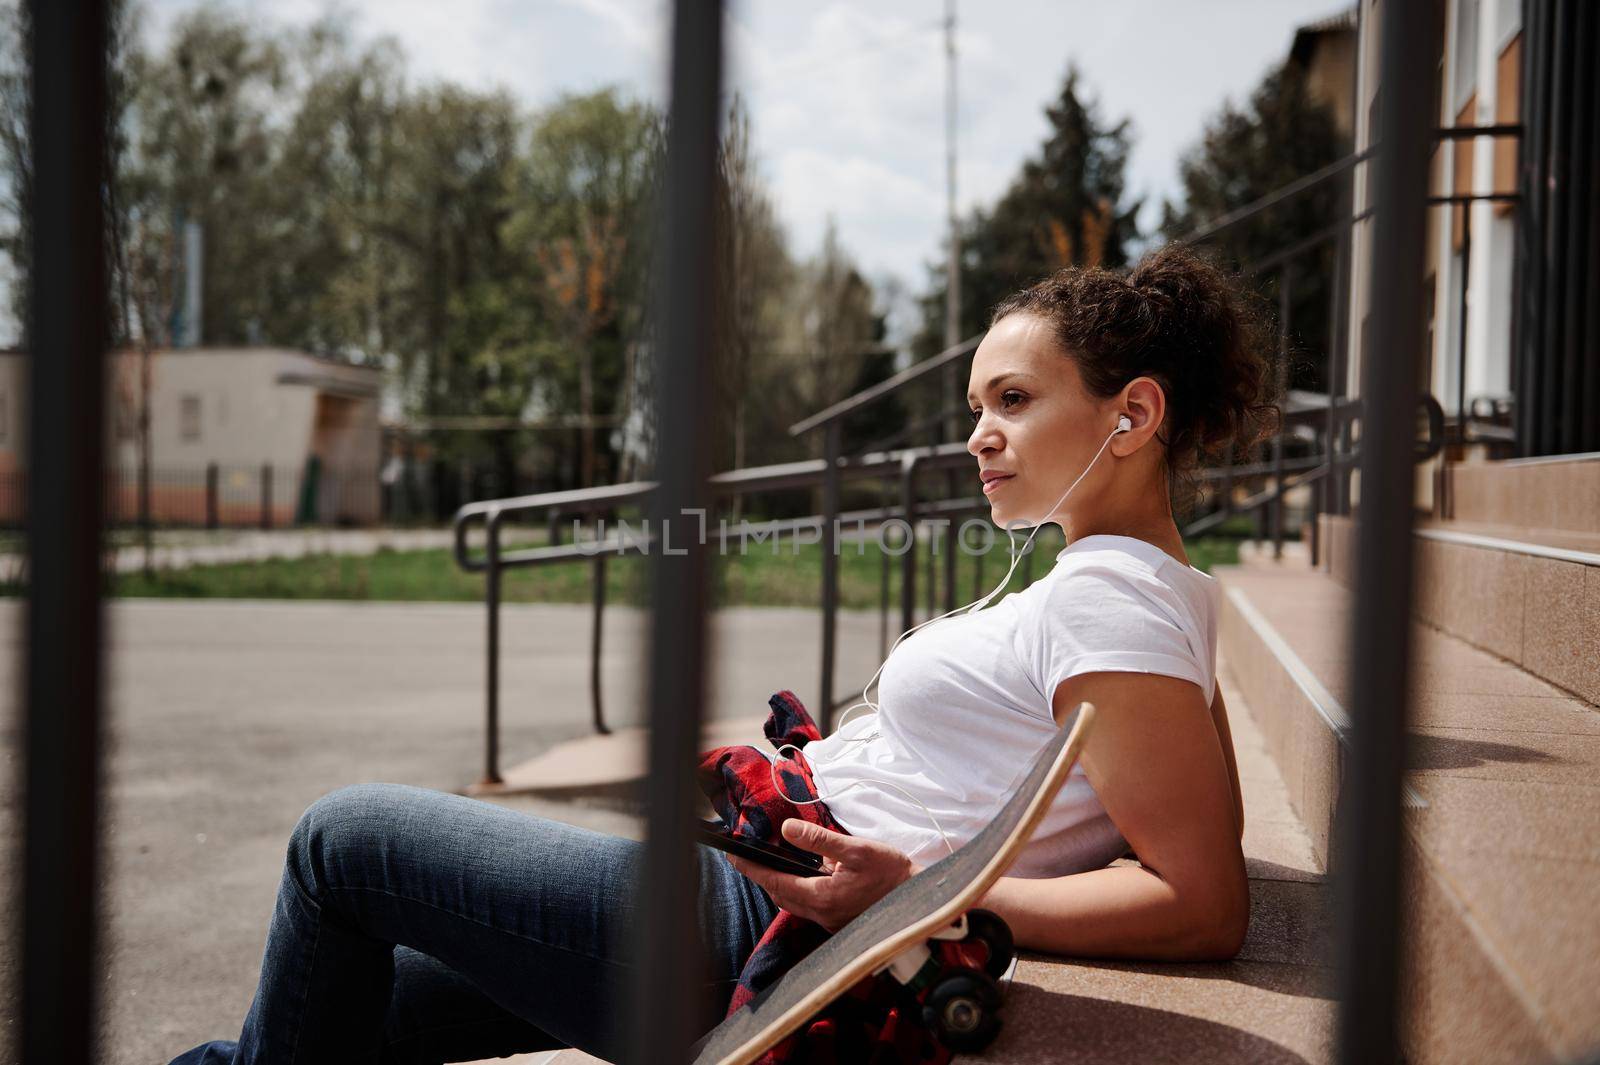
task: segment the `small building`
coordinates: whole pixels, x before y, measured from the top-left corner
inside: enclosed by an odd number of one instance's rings
[[[290,349],[263,347],[223,348],[189,347],[152,352],[147,361],[139,351],[116,351],[108,362],[108,520],[125,524],[140,516],[141,417],[146,395],[145,369],[147,364],[150,444],[150,518],[157,524],[202,526],[211,525],[372,524],[380,518],[379,369]],[[0,352],[0,518],[13,524],[21,514],[22,449],[25,443],[26,354]]]
[[[1332,113],[1336,127],[1343,136],[1352,137],[1354,129],[1355,86],[1359,12],[1355,5],[1345,11],[1298,28],[1291,44],[1288,61],[1305,72],[1307,89],[1312,98],[1326,105]]]

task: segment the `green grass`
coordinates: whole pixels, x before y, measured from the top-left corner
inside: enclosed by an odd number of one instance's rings
[[[460,571],[447,549],[414,551],[383,550],[371,556],[321,556],[216,565],[118,576],[110,593],[116,596],[411,601],[482,601],[484,576]],[[742,557],[735,543],[726,554],[712,553],[713,605],[818,606],[822,557],[819,545],[784,543],[750,544]],[[502,597],[507,602],[589,603],[591,597],[592,562],[580,561],[509,570],[503,578]],[[883,555],[875,539],[859,544],[844,542],[839,558],[840,604],[847,609],[875,608],[879,603]],[[980,559],[956,551],[957,598],[976,598],[994,585],[1009,566],[1008,546],[1002,540]],[[637,555],[605,559],[608,602],[642,605],[646,602],[647,559]],[[1238,539],[1220,535],[1186,543],[1191,562],[1202,570],[1238,561]],[[1037,578],[1047,572],[1063,542],[1053,528],[1034,540],[1031,576]],[[898,604],[901,560],[890,551],[889,602]],[[927,557],[920,553],[916,578],[920,602],[926,594]],[[1028,561],[1021,561],[1005,590],[1021,590]],[[934,560],[942,597],[943,555]]]

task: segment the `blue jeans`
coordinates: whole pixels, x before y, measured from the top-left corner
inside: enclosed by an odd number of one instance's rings
[[[314,802],[295,825],[267,938],[259,985],[237,1041],[210,1041],[181,1054],[172,1065],[464,1061],[570,1046],[615,1062],[627,1052],[626,1006],[635,974],[636,924],[643,904],[634,887],[643,845],[456,795],[403,785],[374,783],[343,787]],[[710,848],[700,846],[698,923],[712,973],[702,1030],[712,1028],[726,1010],[741,966],[778,910],[769,897]]]

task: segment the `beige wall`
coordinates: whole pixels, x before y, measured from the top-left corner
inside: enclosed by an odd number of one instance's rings
[[[220,466],[222,522],[249,521],[260,512],[261,466],[273,466],[272,519],[277,526],[294,520],[302,475],[309,455],[319,454],[325,471],[318,516],[322,521],[369,522],[378,518],[380,440],[378,422],[379,373],[374,369],[350,366],[289,349],[257,348],[223,349],[205,348],[156,352],[149,358],[154,509],[159,520],[191,521],[205,513],[205,467]],[[117,352],[108,360],[108,441],[110,464],[130,486],[139,462],[138,423],[141,395],[141,358],[136,352]],[[0,476],[16,470],[24,434],[25,357],[0,353]],[[134,505],[131,490],[118,493],[114,504],[120,512]],[[5,491],[0,486],[0,511],[9,509]]]

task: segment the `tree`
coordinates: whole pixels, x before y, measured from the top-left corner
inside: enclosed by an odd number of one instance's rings
[[[28,221],[31,217],[32,162],[28,123],[31,110],[31,87],[24,46],[29,34],[27,9],[21,0],[6,0],[0,7],[0,249],[10,258],[9,313],[20,329],[25,327],[27,312],[27,281],[30,258]]]
[[[518,159],[519,117],[512,101],[503,94],[482,94],[444,85],[408,96],[398,111],[395,137],[408,148],[397,155],[390,175],[394,209],[381,223],[381,234],[393,247],[393,273],[386,290],[392,307],[384,345],[395,357],[408,413],[432,416],[476,416],[516,421],[525,414],[536,384],[542,340],[547,334],[536,316],[538,308],[518,292],[526,264],[505,237]],[[497,482],[482,491],[510,491],[519,443],[513,434],[500,432],[487,445],[477,436],[454,434],[435,440],[437,499],[452,499],[455,481],[442,476],[448,462],[494,456]]]
[[[648,217],[661,143],[658,116],[644,104],[623,101],[613,89],[580,96],[566,96],[536,118],[517,176],[517,206],[508,224],[508,241],[528,258],[529,296],[539,302],[557,345],[546,346],[539,400],[546,410],[578,410],[578,485],[594,485],[608,461],[595,430],[601,422],[614,423],[626,417],[629,394],[625,361],[644,314],[645,272],[649,267]],[[601,415],[602,396],[609,411]]]
[[[262,338],[273,318],[272,278],[286,206],[304,197],[304,188],[287,188],[273,180],[277,135],[272,110],[286,87],[286,57],[280,43],[258,36],[242,18],[218,8],[203,8],[182,16],[173,27],[171,42],[163,55],[149,56],[133,48],[126,54],[131,105],[137,124],[125,165],[119,169],[130,198],[122,209],[155,240],[176,242],[185,222],[199,222],[203,236],[203,258],[201,342],[213,344],[252,343]]]
[[[753,150],[749,116],[741,98],[734,97],[718,153],[716,206],[719,241],[719,275],[717,289],[718,361],[713,368],[714,406],[723,416],[715,464],[717,468],[736,468],[771,461],[789,453],[786,430],[771,422],[774,413],[767,402],[783,336],[786,301],[796,282],[796,269],[765,184],[760,179]],[[751,426],[766,430],[751,440]]]
[[[662,113],[611,90],[563,98],[530,115],[503,94],[407,83],[405,56],[391,39],[359,45],[347,18],[331,16],[303,30],[265,33],[226,7],[205,7],[179,18],[160,49],[141,49],[127,7],[119,6],[109,143],[114,161],[107,199],[116,341],[152,353],[172,343],[184,273],[185,226],[198,222],[203,236],[201,344],[282,344],[387,367],[404,413],[415,419],[463,419],[467,426],[430,431],[439,513],[470,494],[517,490],[534,468],[547,485],[564,487],[640,475],[629,463],[648,460],[650,320],[658,186],[665,132]],[[832,234],[819,261],[798,270],[754,158],[748,114],[736,98],[719,153],[715,194],[720,247],[717,388],[719,464],[772,461],[805,452],[786,425],[848,387],[863,348],[881,336],[870,290]],[[0,241],[26,269],[27,75],[20,56],[24,14],[14,0],[0,2],[0,96],[8,106],[1,125]],[[127,406],[145,388],[144,368],[116,382]],[[493,484],[480,477],[485,462],[494,464]]]
[[[1330,110],[1310,94],[1303,69],[1290,61],[1267,73],[1242,109],[1227,102],[1207,124],[1200,140],[1179,161],[1184,198],[1181,204],[1165,203],[1162,230],[1169,239],[1182,238],[1216,218],[1263,197],[1341,158],[1350,149]],[[1338,216],[1339,183],[1335,180],[1229,229],[1208,243],[1227,260],[1245,268],[1330,226]],[[1297,347],[1325,350],[1334,266],[1334,245],[1330,242],[1297,263],[1291,301],[1291,324]],[[1323,361],[1299,357],[1290,360],[1290,387],[1323,388]],[[1259,280],[1261,291],[1277,306],[1277,272]]]
[[[1082,96],[1079,71],[1071,65],[1057,99],[1044,109],[1051,130],[1035,156],[1027,159],[1001,199],[990,210],[976,209],[961,226],[961,335],[972,336],[986,329],[988,313],[1006,295],[1067,265],[1120,266],[1126,262],[1126,246],[1135,236],[1139,202],[1125,203],[1125,172],[1130,142],[1128,119],[1109,125],[1099,115],[1096,103]],[[930,288],[922,300],[923,324],[913,346],[918,355],[930,355],[944,348],[945,282],[942,264],[930,269]]]
[[[395,178],[406,150],[401,140],[402,111],[407,100],[403,56],[394,40],[383,39],[357,50],[348,25],[332,18],[321,21],[284,48],[289,57],[288,79],[295,87],[299,104],[283,133],[273,168],[273,186],[297,192],[280,204],[284,215],[269,276],[272,318],[264,330],[276,343],[339,354],[360,362],[377,363],[392,349],[389,340],[399,312],[391,290],[406,248],[394,238],[409,208],[396,197]]]
[[[873,290],[844,245],[830,217],[818,253],[794,267],[790,284],[781,289],[773,348],[752,361],[748,384],[750,418],[763,435],[750,447],[750,463],[770,463],[820,455],[823,441],[820,431],[801,441],[788,435],[788,426],[837,402],[874,381],[866,377],[866,367],[881,368],[885,323]],[[867,428],[861,434],[875,438],[888,430]],[[875,408],[867,418],[884,413]],[[846,431],[847,443],[857,439]]]

